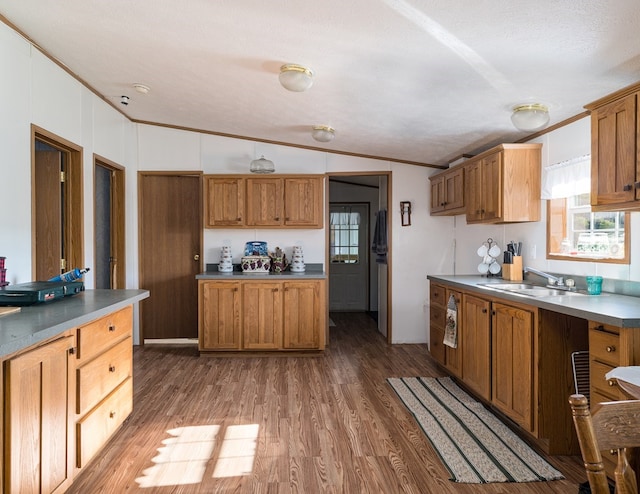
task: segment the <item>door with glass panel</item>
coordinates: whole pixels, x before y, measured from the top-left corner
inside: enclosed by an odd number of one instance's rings
[[[367,311],[369,298],[369,206],[365,203],[330,203],[330,264],[329,277],[330,311]]]

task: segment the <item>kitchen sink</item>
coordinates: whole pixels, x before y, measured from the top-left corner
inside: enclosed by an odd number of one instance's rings
[[[543,297],[572,296],[585,296],[586,294],[575,291],[571,291],[524,283],[489,283],[480,285],[486,288],[499,291],[504,291],[515,294],[538,298]]]

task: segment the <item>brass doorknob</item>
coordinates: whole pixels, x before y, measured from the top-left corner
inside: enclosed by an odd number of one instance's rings
[[[194,255],[193,259],[196,261],[198,261],[200,257],[197,253],[196,255]]]

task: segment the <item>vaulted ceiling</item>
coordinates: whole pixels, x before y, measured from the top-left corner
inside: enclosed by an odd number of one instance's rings
[[[418,163],[443,165],[463,153],[476,153],[501,142],[514,142],[528,135],[515,129],[509,119],[513,105],[540,101],[550,107],[550,127],[584,112],[583,105],[640,80],[640,9],[636,0],[597,1],[395,0],[325,0],[321,2],[282,0],[0,0],[0,14],[24,35],[134,121],[163,124],[255,139]],[[278,77],[280,66],[291,62],[312,68],[314,83],[306,92],[289,92],[280,85]],[[313,141],[310,130],[315,124],[335,127],[335,138],[327,144]],[[136,82],[151,88],[146,95],[133,89]],[[128,105],[121,105],[121,96],[129,96]]]

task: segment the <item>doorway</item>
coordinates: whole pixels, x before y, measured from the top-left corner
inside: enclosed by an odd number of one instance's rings
[[[32,273],[36,281],[45,281],[67,270],[84,267],[83,242],[83,214],[82,157],[82,148],[56,135],[32,124],[31,129],[32,161]]]
[[[125,273],[125,195],[124,191],[125,175],[124,169],[118,165],[94,154],[94,246],[95,250],[94,277],[96,289],[112,289],[125,288],[126,284]]]
[[[202,176],[200,172],[139,172],[139,244],[140,288],[150,290],[150,297],[140,302],[141,318],[141,340],[154,339],[198,338],[198,300],[196,275],[202,271],[200,256],[203,233],[202,208]]]
[[[373,262],[371,251],[371,242],[377,211],[387,209],[391,201],[391,172],[345,173],[328,173],[329,189],[327,196],[327,219],[331,223],[331,206],[367,204],[367,239],[364,245],[367,252],[367,268],[364,273],[360,273],[361,278],[359,282],[352,282],[362,294],[362,286],[366,287],[368,308],[364,309],[376,320],[378,330],[390,343],[392,339],[390,295],[391,279],[391,215],[387,214],[388,244],[388,254],[385,263]],[[338,307],[352,296],[351,292],[344,292],[342,287],[338,282],[343,270],[350,267],[340,266],[341,262],[331,262],[332,241],[331,234],[331,225],[327,227],[327,267],[329,282],[329,294],[330,308]],[[347,308],[338,310],[352,310]]]

